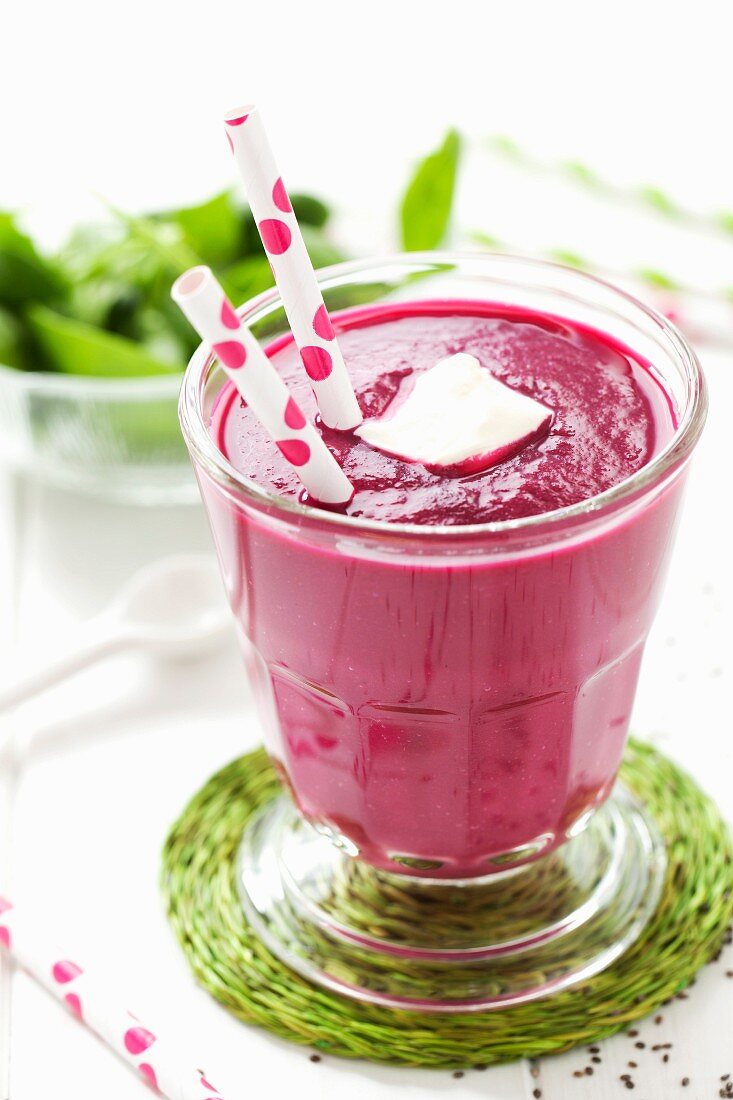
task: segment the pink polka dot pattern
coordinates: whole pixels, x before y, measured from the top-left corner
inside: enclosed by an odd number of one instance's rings
[[[226,367],[233,370],[239,369],[244,366],[246,359],[246,350],[242,344],[238,341],[224,341],[213,344],[213,350],[217,356]]]
[[[310,446],[302,440],[296,439],[277,440],[277,446],[286,459],[293,465],[297,467],[305,465],[309,460],[311,456]]]
[[[133,1055],[137,1055],[148,1049],[155,1041],[156,1037],[149,1031],[142,1027],[129,1028],[124,1036],[124,1045],[128,1052]]]
[[[335,338],[335,333],[325,305],[326,304],[322,304],[315,313],[313,320],[313,329],[316,335],[325,340],[331,340]]]
[[[277,209],[283,212],[288,213],[292,212],[292,206],[290,202],[289,197],[285,188],[282,178],[278,178],[273,187],[272,194],[272,200]]]
[[[79,1019],[83,1019],[83,1012],[81,1002],[79,996],[74,993],[69,993],[65,995],[64,1000],[66,1004],[69,1008]]]
[[[286,252],[291,243],[292,235],[288,226],[281,219],[265,219],[259,222],[259,229],[265,249],[272,255],[280,255]]]
[[[0,941],[8,950],[11,946],[11,938],[9,930],[4,926],[0,926]]]
[[[323,381],[329,377],[333,368],[333,362],[331,356],[327,350],[314,345],[312,346],[306,346],[300,349],[301,357],[308,375],[313,381]]]
[[[227,328],[231,330],[237,330],[240,326],[240,322],[236,313],[228,300],[224,299],[221,306],[220,317],[222,324]]]
[[[154,1088],[158,1088],[157,1078],[153,1067],[147,1063],[142,1063],[138,1066],[140,1072]]]
[[[305,417],[294,399],[290,397],[287,402],[284,414],[284,421],[287,427],[296,430],[302,429],[306,423]]]
[[[226,124],[232,126],[239,126],[243,124],[248,119],[249,115],[244,113],[243,115],[233,118],[226,119]]]
[[[65,984],[73,980],[83,973],[82,969],[75,963],[69,960],[62,960],[55,963],[52,969],[52,973],[55,981],[60,984]]]
[[[1,914],[13,908],[12,904],[2,897],[0,897],[0,914]]]

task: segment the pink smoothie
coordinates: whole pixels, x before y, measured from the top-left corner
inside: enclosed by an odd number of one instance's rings
[[[304,814],[344,835],[364,858],[379,866],[455,878],[481,875],[564,841],[611,789],[625,742],[643,646],[658,601],[679,495],[679,481],[618,516],[575,530],[570,523],[543,540],[507,535],[506,553],[467,525],[537,516],[593,497],[640,470],[675,432],[670,403],[649,365],[598,332],[555,318],[472,301],[372,307],[335,318],[343,353],[365,417],[379,415],[423,372],[448,355],[468,351],[503,382],[551,407],[554,416],[550,432],[492,470],[458,479],[380,453],[351,435],[320,429],[356,488],[347,516],[381,522],[384,534],[336,523],[315,509],[309,520],[286,523],[224,495],[202,470],[198,472],[270,748]],[[298,479],[233,390],[225,389],[218,400],[210,431],[235,468],[277,496],[302,498]],[[284,339],[268,351],[305,410],[316,415],[307,379],[292,342]],[[419,533],[396,532],[399,523],[420,524]]]

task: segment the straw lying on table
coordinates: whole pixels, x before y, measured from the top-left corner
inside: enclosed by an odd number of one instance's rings
[[[95,1033],[148,1083],[171,1100],[222,1100],[221,1094],[208,1079],[202,1069],[187,1069],[188,1058],[155,1031],[148,1029],[103,986],[88,975],[80,965],[36,936],[24,915],[11,903],[0,896],[0,943],[21,966]]]
[[[241,322],[211,270],[203,265],[189,270],[176,281],[171,292],[174,299],[203,340],[209,344],[242,397],[262,424],[315,500],[327,504],[346,504],[353,495],[353,488],[314,426],[307,419],[249,329]]]
[[[308,375],[324,422],[330,427],[345,430],[352,429],[361,423],[362,417],[308,253],[256,107],[244,106],[228,112],[225,118],[226,131],[264,247],[268,255],[293,335]]]

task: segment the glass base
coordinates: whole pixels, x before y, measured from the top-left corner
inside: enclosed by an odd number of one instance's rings
[[[309,980],[344,995],[387,1006],[424,1011],[476,1011],[538,999],[582,981],[608,966],[632,944],[658,905],[665,865],[664,848],[653,821],[621,786],[591,818],[582,833],[536,861],[479,879],[451,881],[412,877],[374,869],[303,819],[287,796],[280,796],[251,819],[241,844],[238,880],[243,906],[257,934],[277,957]]]

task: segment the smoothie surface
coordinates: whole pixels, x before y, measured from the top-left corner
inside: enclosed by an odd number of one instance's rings
[[[500,381],[549,407],[554,412],[550,433],[488,471],[459,478],[441,476],[416,463],[388,456],[351,435],[319,426],[319,431],[356,489],[346,514],[373,520],[431,525],[457,525],[517,519],[562,508],[595,496],[638,471],[668,442],[676,427],[669,399],[649,367],[605,334],[560,319],[511,307],[478,302],[409,302],[351,310],[331,317],[364,417],[381,417],[395,398],[402,398],[417,376],[447,357],[463,351],[472,355]],[[305,500],[298,477],[229,382],[219,398],[210,429],[216,443],[237,471],[278,495]],[[266,350],[307,416],[315,419],[318,411],[293,338],[285,337]]]

